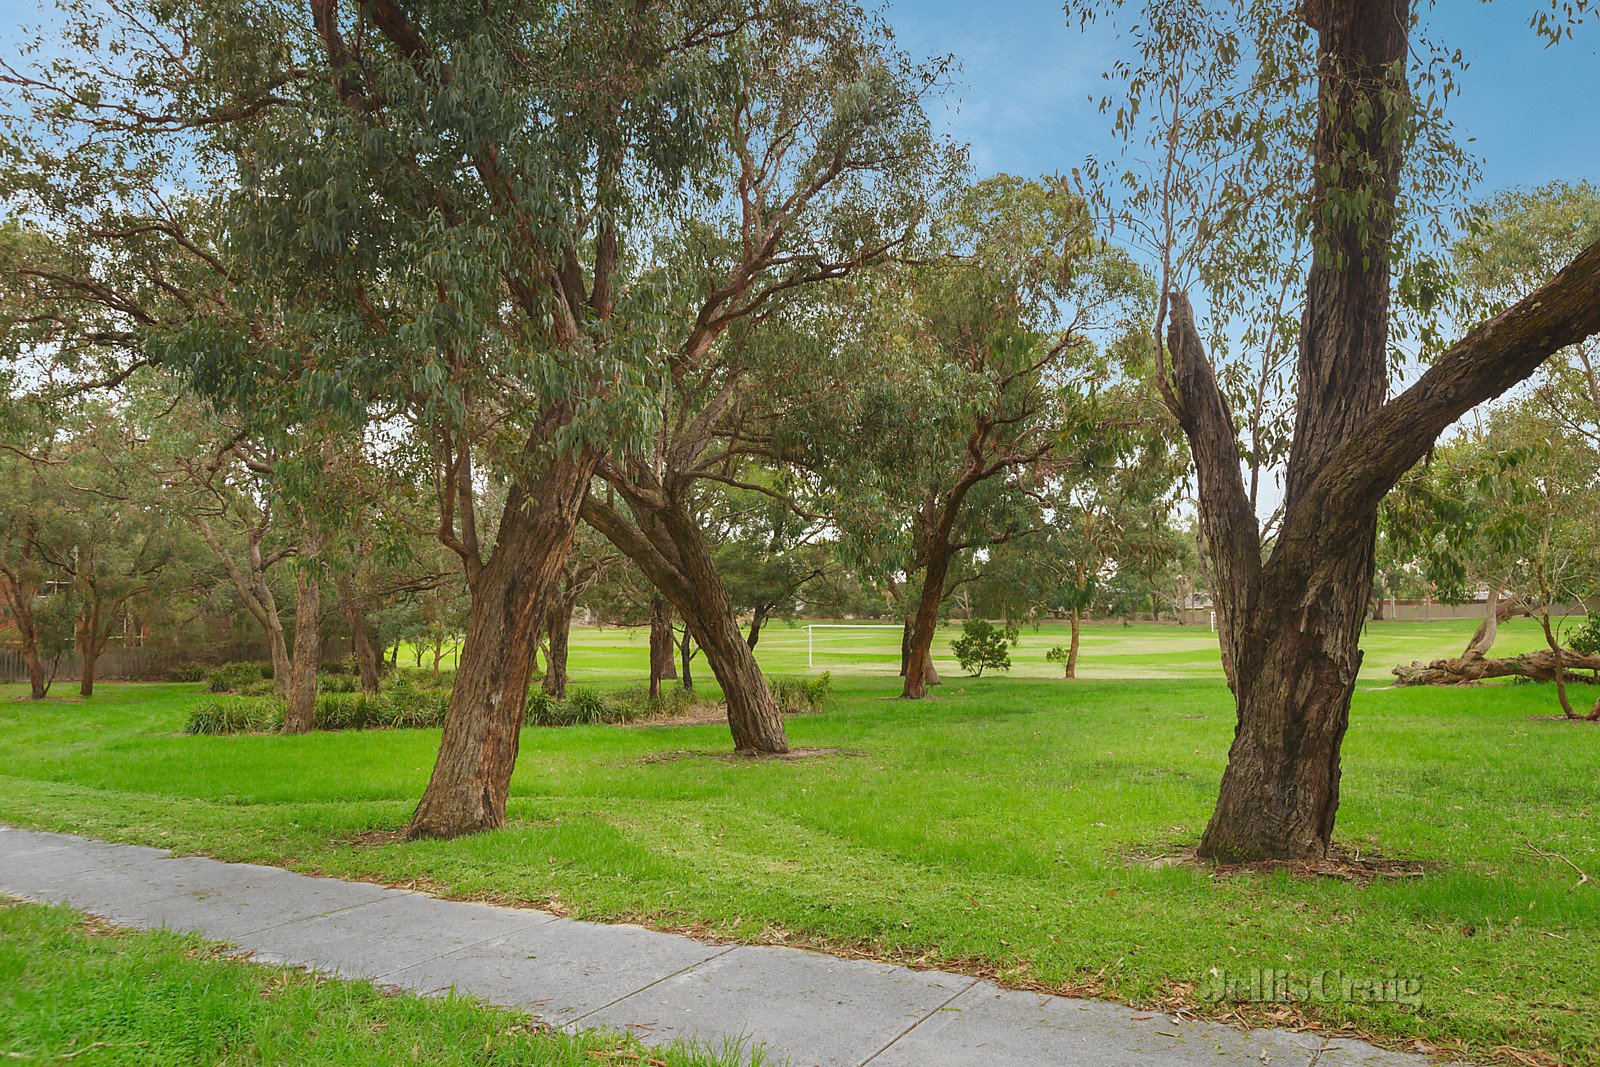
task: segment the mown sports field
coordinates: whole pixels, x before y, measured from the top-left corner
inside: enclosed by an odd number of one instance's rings
[[[1600,1063],[1600,726],[1555,722],[1554,692],[1538,684],[1426,690],[1387,688],[1390,665],[1459,651],[1472,622],[1372,625],[1345,753],[1337,842],[1361,854],[1416,861],[1406,876],[1360,881],[1277,872],[1222,875],[1172,861],[1203,829],[1225,760],[1233,714],[1210,633],[1194,628],[1105,625],[1086,628],[1080,679],[1065,682],[1044,655],[1065,630],[1023,631],[1010,674],[969,679],[942,657],[943,684],[929,703],[897,702],[895,631],[817,631],[816,670],[830,670],[835,692],[825,711],[789,720],[791,744],[825,752],[797,760],[733,761],[725,726],[526,728],[505,830],[447,842],[402,843],[370,832],[402,828],[431,768],[438,730],[390,730],[286,736],[188,737],[180,731],[202,685],[108,684],[91,700],[14,701],[18,687],[0,689],[0,821],[346,876],[424,886],[442,895],[539,904],[583,917],[634,921],[734,940],[804,944],[997,976],[1003,982],[1268,1021],[1351,1027],[1400,1048],[1423,1044],[1495,1062]],[[1348,1002],[1238,1006],[1207,1003],[1215,978],[1256,969],[1421,981],[1421,1005]],[[575,631],[571,667],[576,686],[636,687],[645,675],[646,635],[613,629]],[[806,631],[772,625],[757,652],[773,676],[805,673]],[[1497,655],[1538,647],[1537,630],[1524,621],[1503,630]],[[714,684],[697,658],[697,687]]]

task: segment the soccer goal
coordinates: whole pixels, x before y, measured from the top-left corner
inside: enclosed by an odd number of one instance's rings
[[[814,668],[815,638],[814,631],[820,629],[861,630],[892,630],[903,631],[903,626],[888,624],[809,624],[805,626],[808,639],[808,669]]]

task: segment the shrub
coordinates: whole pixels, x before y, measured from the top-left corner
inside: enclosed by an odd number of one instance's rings
[[[315,729],[330,730],[362,729],[389,720],[386,713],[380,714],[381,697],[375,699],[364,693],[327,692],[318,694],[315,702],[313,724]]]
[[[794,678],[772,678],[769,685],[781,714],[796,714],[819,711],[824,707],[831,693],[831,674],[824,672],[816,679]]]
[[[270,668],[264,670],[260,664],[252,663],[230,663],[212,669],[207,677],[209,691],[214,693],[237,692],[250,683],[272,678]]]
[[[174,682],[192,683],[207,680],[208,676],[208,669],[200,665],[191,664],[179,666],[171,669],[167,672],[167,679]]]
[[[253,698],[227,697],[204,701],[191,708],[185,729],[187,733],[212,735],[271,731],[281,728],[284,714],[284,706],[271,698]]]
[[[1600,654],[1600,613],[1592,613],[1587,616],[1583,625],[1572,631],[1567,643],[1573,651],[1588,655]]]
[[[449,700],[449,691],[427,690],[403,690],[397,693],[387,693],[380,699],[386,718],[384,724],[396,728],[441,728],[448,712]]]
[[[1063,665],[1064,676],[1067,669],[1067,663],[1071,655],[1071,651],[1069,647],[1065,646],[1053,646],[1046,654],[1047,661],[1055,663],[1059,663]]]
[[[358,676],[347,673],[329,673],[325,670],[318,673],[317,682],[317,688],[320,693],[353,693],[358,691],[360,687]]]
[[[270,679],[262,679],[241,685],[238,691],[240,695],[253,697],[270,696],[276,695],[275,683]]]
[[[1009,647],[1017,644],[1020,638],[1018,629],[1010,624],[1001,629],[982,619],[969,619],[963,624],[962,635],[952,641],[951,647],[963,670],[973,677],[980,677],[984,669],[1010,670]]]
[[[605,698],[595,691],[580,688],[571,690],[564,704],[566,708],[566,725],[592,725],[612,721],[611,710]]]

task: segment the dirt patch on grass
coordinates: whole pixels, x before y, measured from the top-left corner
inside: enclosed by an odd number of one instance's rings
[[[867,754],[858,750],[839,748],[820,747],[816,748],[796,748],[782,754],[720,753],[684,750],[651,754],[638,758],[637,763],[656,764],[677,762],[694,759],[708,759],[734,763],[773,761],[787,762],[826,756],[861,757]]]
[[[1197,846],[1189,845],[1157,851],[1135,851],[1128,854],[1129,861],[1153,868],[1179,866],[1205,871],[1220,879],[1252,874],[1268,874],[1283,871],[1299,878],[1327,878],[1362,883],[1385,879],[1422,877],[1441,866],[1435,861],[1385,857],[1338,848],[1329,857],[1312,860],[1274,860],[1231,863],[1219,862],[1198,857]]]

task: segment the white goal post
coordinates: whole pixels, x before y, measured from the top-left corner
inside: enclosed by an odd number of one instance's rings
[[[814,667],[814,637],[813,630],[818,629],[886,629],[903,631],[904,627],[900,625],[884,624],[807,624],[805,628],[808,636],[808,670]]]

